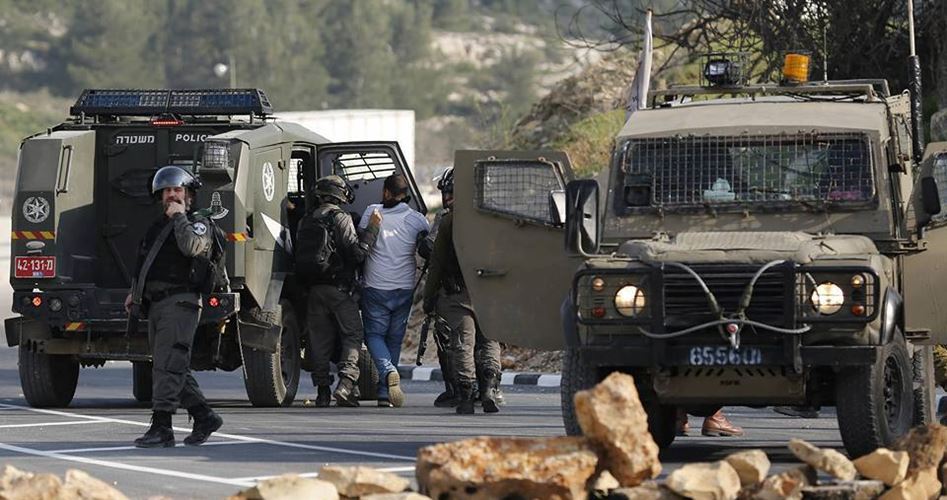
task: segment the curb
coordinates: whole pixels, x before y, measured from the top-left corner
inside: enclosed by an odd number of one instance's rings
[[[529,385],[543,387],[560,387],[561,375],[557,374],[536,373],[504,372],[501,376],[500,385]],[[407,365],[398,365],[399,376],[403,380],[426,381],[443,381],[442,371],[439,367]]]

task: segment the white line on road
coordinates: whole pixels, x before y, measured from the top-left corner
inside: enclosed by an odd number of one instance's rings
[[[67,454],[83,453],[138,450],[139,448],[132,446],[115,446],[113,447],[103,447],[81,448],[54,450],[49,450],[54,453]],[[201,445],[203,447],[209,446],[232,445],[238,445],[249,444],[239,441],[214,441],[212,442],[206,442]],[[175,447],[182,448],[187,447],[182,443],[178,443]]]
[[[416,460],[416,456],[397,455],[382,453],[344,449],[340,448],[272,440],[268,439],[217,432],[213,434],[220,438],[227,438],[248,443],[254,443],[335,453],[412,462]],[[23,406],[0,403],[0,407],[10,407],[38,413],[116,423],[148,427],[150,423],[104,417],[52,410],[32,408]],[[188,428],[175,427],[174,430],[185,432],[191,432]]]
[[[103,422],[84,420],[78,421],[56,422],[33,423],[21,424],[8,424],[0,425],[0,429],[15,428],[40,427],[53,426],[78,425],[83,425],[103,423]]]
[[[151,467],[139,466],[110,461],[62,454],[0,443],[0,449],[18,453],[73,462],[144,473],[188,479],[244,487],[252,486],[254,483],[218,477],[170,470]]]

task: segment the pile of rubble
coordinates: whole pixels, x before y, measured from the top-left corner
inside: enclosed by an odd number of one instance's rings
[[[657,446],[648,430],[647,418],[632,376],[615,372],[592,389],[575,394],[575,409],[584,437],[514,438],[483,437],[432,445],[419,450],[416,466],[417,491],[412,491],[410,481],[392,473],[359,466],[324,466],[315,479],[290,474],[268,479],[233,496],[229,500],[340,499],[388,500],[454,499],[593,499],[664,500],[688,498],[697,500],[860,499],[908,500],[937,498],[942,492],[942,481],[947,470],[943,463],[947,442],[947,427],[935,424],[913,428],[893,449],[881,449],[852,461],[836,450],[819,448],[803,440],[792,439],[787,446],[802,464],[770,475],[771,462],[763,450],[740,451],[713,463],[689,463],[672,472],[661,483],[655,480],[661,472]],[[65,483],[53,474],[28,474],[8,466],[0,482],[0,499],[48,498],[117,500],[126,498],[111,486],[76,470],[67,472]]]

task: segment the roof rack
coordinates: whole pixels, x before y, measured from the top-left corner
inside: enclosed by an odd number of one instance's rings
[[[89,116],[152,116],[162,114],[191,115],[256,115],[262,117],[273,113],[272,107],[264,92],[259,89],[85,89],[70,110],[70,114],[74,116],[84,115]]]
[[[737,86],[715,86],[711,87],[689,86],[677,86],[662,90],[656,90],[649,92],[649,99],[653,106],[659,98],[664,98],[664,103],[669,99],[700,95],[806,95],[856,95],[863,96],[869,101],[874,101],[891,95],[886,80],[875,79],[869,80],[850,80],[819,82],[812,82],[801,85],[787,86],[776,84],[757,84]]]

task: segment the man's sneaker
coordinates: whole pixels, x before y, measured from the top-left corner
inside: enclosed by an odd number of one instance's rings
[[[134,445],[139,448],[152,448],[175,447],[175,441],[171,421],[171,412],[155,411],[152,416],[151,420],[152,424],[143,436],[135,440]]]
[[[402,407],[405,402],[405,395],[400,386],[400,374],[395,370],[390,372],[386,376],[386,382],[388,389],[389,400],[394,407]]]
[[[333,395],[336,401],[337,406],[344,407],[358,407],[359,405],[358,394],[355,389],[354,382],[350,379],[346,377],[341,377]]]
[[[205,442],[213,432],[219,430],[223,423],[222,418],[208,407],[191,414],[195,420],[191,434],[183,440],[184,444],[188,446],[196,446]]]
[[[377,400],[377,406],[380,407],[386,408],[390,408],[394,407],[394,406],[390,400],[382,398]]]
[[[317,387],[317,395],[314,402],[314,407],[322,408],[329,407],[331,402],[331,388],[327,385],[321,385]]]
[[[819,416],[819,412],[815,408],[806,406],[777,406],[773,408],[774,412],[788,416],[789,416],[807,419],[817,419]]]

